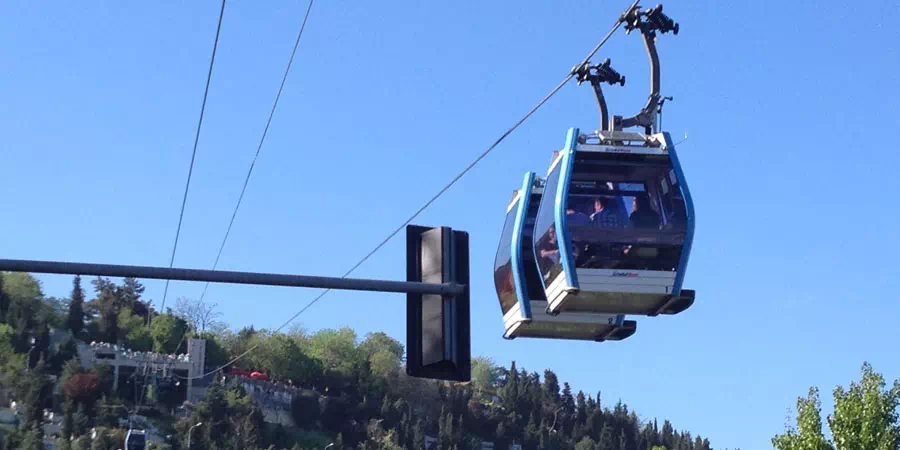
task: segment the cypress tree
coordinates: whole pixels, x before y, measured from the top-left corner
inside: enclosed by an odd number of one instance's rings
[[[576,423],[582,425],[586,424],[587,416],[587,406],[585,396],[583,392],[579,391],[576,397]]]
[[[79,403],[77,408],[73,416],[73,433],[77,436],[83,436],[87,433],[89,426],[89,417],[86,411],[84,403]]]
[[[412,448],[421,449],[425,449],[425,428],[423,423],[421,419],[417,420],[414,428],[413,443]],[[340,434],[337,438],[341,439]]]
[[[3,287],[3,272],[0,272],[0,322],[6,322],[6,316],[9,309],[10,304],[10,300]]]
[[[551,405],[556,406],[560,404],[559,395],[560,386],[557,375],[551,370],[547,369],[544,373],[544,383],[542,387],[544,401],[545,400]]]
[[[72,437],[74,430],[74,411],[75,407],[74,403],[71,399],[67,399],[65,405],[64,409],[65,409],[63,421],[61,429],[62,435],[65,441],[69,443],[69,439]]]
[[[68,329],[77,337],[82,331],[84,327],[84,291],[81,286],[81,277],[77,275],[76,276],[73,281],[73,286],[66,324]]]

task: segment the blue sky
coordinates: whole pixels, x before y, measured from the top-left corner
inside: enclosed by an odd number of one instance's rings
[[[550,367],[577,389],[602,393],[609,403],[621,398],[642,415],[670,418],[677,427],[707,436],[716,448],[770,449],[769,437],[783,430],[786,412],[811,384],[820,387],[827,413],[833,387],[856,379],[865,359],[890,379],[900,378],[897,258],[898,130],[898,7],[887,0],[861,7],[845,2],[667,2],[666,11],[681,24],[680,35],[660,37],[663,94],[676,98],[666,106],[665,125],[677,141],[689,134],[680,152],[698,212],[697,235],[685,286],[698,290],[697,304],[680,316],[639,319],[638,333],[624,342],[602,344],[502,339],[501,316],[492,285],[491,268],[507,200],[527,170],[543,171],[571,125],[594,130],[598,119],[590,88],[571,83],[417,220],[418,224],[452,226],[472,234],[473,353],[541,372]],[[337,0],[315,4],[295,64],[219,268],[339,276],[484,149],[565,75],[606,32],[626,2],[356,2]],[[58,2],[52,5],[17,0],[0,3],[0,212],[0,253],[3,257],[149,265],[168,264],[218,12],[219,2]],[[228,2],[176,264],[181,267],[210,268],[257,143],[307,3],[299,1],[254,2]],[[379,329],[404,339],[404,296],[391,294],[331,293],[297,321],[309,330],[350,325],[361,334]],[[214,285],[208,294],[233,326],[276,327],[318,293],[314,290]],[[612,112],[631,114],[646,100],[647,63],[639,37],[620,32],[598,53],[628,78],[626,88],[606,88]],[[405,242],[397,238],[355,273],[357,277],[403,279]],[[172,282],[168,305],[180,296],[198,297],[203,284]],[[41,276],[48,294],[67,295],[71,277]],[[160,303],[164,282],[148,281],[146,295]]]

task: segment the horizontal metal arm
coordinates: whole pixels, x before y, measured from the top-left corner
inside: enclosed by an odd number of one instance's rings
[[[211,270],[102,264],[47,261],[0,259],[0,270],[6,271],[39,273],[142,278],[258,285],[302,287],[330,289],[441,295],[458,295],[465,292],[466,286],[454,283],[436,284],[416,282],[342,278],[296,275]]]

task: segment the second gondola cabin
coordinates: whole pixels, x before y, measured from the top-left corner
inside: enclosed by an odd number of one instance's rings
[[[643,315],[678,314],[694,304],[694,291],[682,289],[694,231],[693,202],[673,144],[668,133],[649,135],[617,131],[581,134],[576,127],[568,131],[564,149],[556,153],[549,169],[534,228],[533,246],[549,314],[572,312]]]
[[[600,341],[611,340],[621,340],[633,335],[636,329],[636,321],[624,320],[623,314],[565,313],[554,316],[546,313],[547,303],[532,245],[532,236],[543,189],[542,182],[532,171],[525,175],[522,188],[514,193],[509,205],[495,261],[495,282],[504,322],[504,337],[510,339],[518,337],[567,339]]]

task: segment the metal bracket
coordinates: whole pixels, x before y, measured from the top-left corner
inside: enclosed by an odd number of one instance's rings
[[[670,31],[677,36],[680,26],[663,13],[663,8],[661,4],[644,11],[640,10],[640,6],[636,4],[618,19],[625,24],[626,34],[630,34],[632,30],[636,29],[640,30],[650,62],[651,82],[651,91],[647,103],[638,113],[631,117],[613,116],[612,130],[618,130],[638,126],[643,127],[647,135],[655,133],[654,115],[660,102],[660,73],[658,53],[655,45],[656,31],[664,34]]]
[[[585,81],[589,81],[593,88],[600,112],[601,120],[601,130],[606,132],[609,128],[609,117],[608,108],[600,84],[604,82],[613,85],[617,83],[624,87],[626,78],[610,67],[610,59],[607,58],[602,64],[592,66],[589,61],[573,69],[579,86]]]

